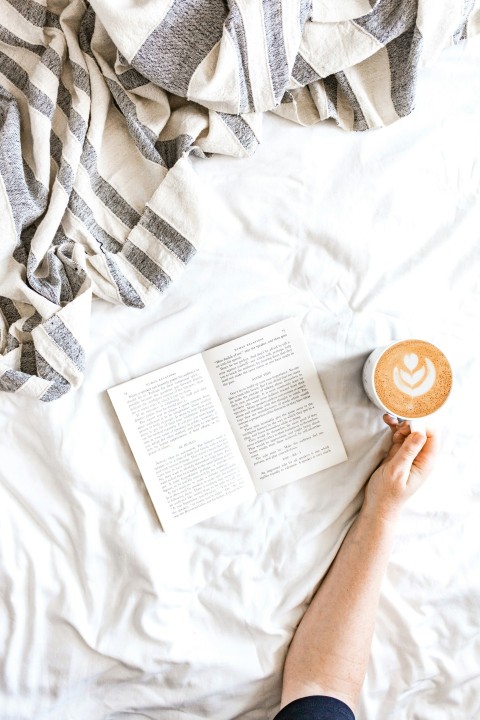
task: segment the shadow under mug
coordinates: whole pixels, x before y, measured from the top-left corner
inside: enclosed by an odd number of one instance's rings
[[[405,415],[399,415],[394,411],[386,406],[379,397],[376,390],[374,381],[376,368],[379,360],[387,350],[395,345],[406,342],[411,341],[411,337],[401,340],[396,340],[384,346],[374,349],[368,357],[363,366],[362,379],[364,390],[372,403],[384,412],[398,418],[399,421],[407,421],[410,426],[411,432],[421,432],[425,435],[426,421],[437,415],[437,414],[444,406],[451,392],[451,388],[440,406],[434,412],[426,414],[421,417],[412,418]],[[441,353],[447,362],[451,370],[450,364],[442,351],[436,345],[432,345]],[[416,338],[414,341],[419,342]]]

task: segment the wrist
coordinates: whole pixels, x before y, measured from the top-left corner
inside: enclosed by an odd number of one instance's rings
[[[387,530],[395,530],[399,520],[402,508],[399,503],[381,503],[373,501],[369,498],[367,493],[360,511],[360,515],[364,517],[368,522],[372,526],[378,527],[379,529],[383,527]]]

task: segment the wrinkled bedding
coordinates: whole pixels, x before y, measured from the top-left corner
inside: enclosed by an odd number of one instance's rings
[[[241,159],[224,156],[190,160],[204,191],[204,211],[208,221],[202,247],[160,299],[140,309],[97,299],[92,305],[83,384],[49,404],[15,393],[1,394],[0,433],[0,720],[223,720],[272,718],[278,708],[283,660],[295,627],[360,506],[363,484],[384,453],[387,441],[380,415],[363,394],[360,377],[363,362],[372,348],[398,337],[417,336],[436,341],[450,356],[455,372],[454,393],[441,419],[443,430],[442,458],[433,476],[410,502],[403,517],[383,588],[369,667],[357,720],[475,720],[480,717],[480,669],[478,528],[480,520],[480,480],[478,469],[480,374],[478,331],[480,324],[480,41],[476,37],[443,51],[434,64],[419,73],[415,112],[384,129],[345,134],[333,120],[303,128],[271,113],[264,118],[262,142],[253,156]],[[166,536],[161,529],[105,391],[108,387],[288,316],[298,316],[349,457],[348,462],[262,496],[177,535]]]

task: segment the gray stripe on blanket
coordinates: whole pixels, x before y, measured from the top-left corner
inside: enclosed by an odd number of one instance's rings
[[[339,72],[334,74],[340,88],[343,92],[353,112],[354,117],[353,128],[356,131],[361,131],[369,128],[362,110],[356,97],[346,77],[344,72]]]
[[[95,27],[96,18],[95,13],[91,5],[87,5],[87,9],[82,19],[78,33],[78,39],[81,50],[95,60],[91,47],[91,42]]]
[[[27,374],[17,370],[12,370],[8,369],[0,378],[0,391],[14,392],[20,388],[29,378],[30,376]]]
[[[42,322],[42,318],[40,314],[36,311],[28,318],[24,322],[21,329],[25,332],[30,332],[38,325]]]
[[[34,85],[30,81],[27,74],[16,62],[0,51],[0,70],[26,97],[30,106],[34,108],[51,120],[54,112],[55,106],[51,99]]]
[[[60,80],[58,85],[57,104],[67,118],[69,127],[71,131],[80,143],[83,143],[87,130],[87,123],[72,105],[72,96],[61,80]]]
[[[18,340],[13,336],[9,334],[7,336],[7,342],[5,347],[4,352],[7,353],[19,347],[20,344]]]
[[[312,6],[312,0],[300,0],[299,21],[300,29],[303,33],[304,26],[306,21],[310,18],[311,14]],[[373,2],[376,0],[370,0]]]
[[[389,43],[387,49],[390,64],[391,82],[391,93],[392,101],[398,116],[406,116],[412,111],[414,106],[417,77],[417,72],[423,48],[423,38],[416,24],[414,27]]]
[[[62,156],[63,148],[63,144],[56,134],[52,130],[50,134],[50,153],[58,168],[57,178],[60,183],[68,195],[70,195],[75,179],[75,172],[66,159]]]
[[[145,85],[149,83],[149,80],[147,79],[140,73],[134,68],[129,68],[129,69],[121,73],[116,74],[118,80],[121,84],[125,90],[132,90]]]
[[[254,104],[251,84],[249,71],[248,54],[244,25],[242,17],[235,0],[231,0],[230,5],[230,12],[225,24],[225,29],[229,34],[236,49],[238,66],[240,93],[239,112],[245,112],[254,111]]]
[[[196,248],[183,236],[161,217],[148,207],[146,207],[139,224],[144,227],[153,235],[157,238],[172,252],[185,264],[196,252]]]
[[[51,130],[50,137],[50,157],[54,160],[58,167],[60,167],[62,156],[63,149],[63,145],[60,139],[53,130]]]
[[[43,379],[50,381],[53,384],[41,395],[40,400],[45,402],[49,402],[57,399],[69,391],[70,387],[70,383],[51,366],[39,352],[35,349],[35,360],[38,376]]]
[[[190,150],[194,140],[192,136],[187,134],[181,134],[170,140],[159,140],[155,143],[155,147],[160,154],[167,168],[171,169],[182,156]]]
[[[42,64],[46,67],[58,78],[60,78],[62,67],[62,62],[61,58],[58,54],[51,46],[43,49],[43,51],[40,56]]]
[[[380,42],[385,45],[395,38],[399,37],[402,33],[411,28],[416,21],[417,13],[418,0],[380,0],[368,15],[358,18],[353,21]]]
[[[155,29],[140,48],[131,62],[143,75],[166,89],[179,95],[186,96],[190,80],[195,70],[221,37],[224,23],[227,17],[226,4],[223,0],[174,0],[163,20]]]
[[[71,194],[68,206],[72,213],[81,220],[84,225],[99,244],[102,249],[104,248],[113,252],[117,252],[121,250],[122,244],[96,223],[93,213],[91,209],[74,189]]]
[[[51,12],[37,2],[30,0],[7,0],[11,6],[15,8],[24,18],[32,24],[41,27],[53,27],[61,29],[58,15]]]
[[[10,326],[20,318],[21,316],[17,309],[12,300],[4,296],[0,296],[0,311],[3,315],[6,321],[8,326]]]
[[[107,252],[105,255],[106,263],[111,276],[118,290],[122,303],[127,306],[139,308],[145,307],[144,303],[136,291],[131,284],[120,271],[115,260],[115,255]]]
[[[268,59],[274,95],[275,105],[279,104],[289,79],[289,70],[284,41],[282,15],[282,0],[262,0],[264,19],[265,39],[266,39]]]
[[[33,222],[33,223],[21,231],[19,240],[12,254],[15,260],[26,267],[28,258],[28,254],[30,251],[32,240],[38,228],[38,222]]]
[[[90,82],[90,78],[88,72],[81,66],[75,62],[70,61],[71,67],[72,68],[74,85],[85,92],[89,97],[91,93]]]
[[[54,315],[43,324],[43,328],[55,343],[75,365],[79,370],[83,370],[85,365],[85,353],[78,341],[66,326],[58,315]]]
[[[313,68],[303,57],[300,53],[298,53],[292,70],[292,77],[303,86],[318,80],[320,76]]]
[[[14,97],[7,91],[0,86],[0,173],[5,184],[18,238],[23,228],[27,227],[45,211],[48,197],[48,189],[36,179],[28,165],[23,160],[21,150],[20,125],[20,117],[17,103]]]
[[[35,350],[33,342],[29,341],[24,341],[22,344],[21,351],[20,370],[24,373],[32,376],[36,375],[37,370],[36,365]]]
[[[337,103],[337,99],[338,83],[335,75],[327,76],[323,81],[323,83],[326,95],[328,112],[328,116],[338,121]]]
[[[293,102],[294,98],[293,93],[287,90],[284,94],[281,100],[282,105],[283,104],[289,104]]]
[[[253,131],[246,121],[240,116],[233,115],[219,112],[218,114],[225,124],[244,148],[250,153],[254,151],[258,144],[258,141]]]
[[[171,279],[165,271],[142,251],[130,241],[127,240],[121,253],[129,263],[134,267],[154,286],[161,292],[165,290],[171,282]]]

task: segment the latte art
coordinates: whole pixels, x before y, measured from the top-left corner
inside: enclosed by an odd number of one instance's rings
[[[385,350],[378,360],[374,372],[374,388],[382,404],[399,417],[416,418],[428,415],[436,411],[445,401],[450,393],[452,382],[452,373],[450,365],[444,354],[435,346],[425,341],[417,340],[406,340],[394,344]]]
[[[412,397],[418,397],[426,393],[433,387],[436,377],[436,372],[435,367],[430,359],[426,358],[423,365],[419,370],[415,370],[419,362],[416,354],[412,353],[404,356],[403,361],[408,370],[406,371],[395,366],[393,373],[393,379],[396,386],[400,391]]]

